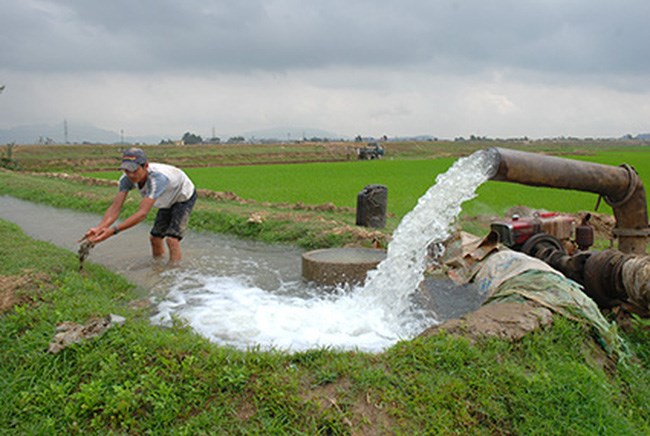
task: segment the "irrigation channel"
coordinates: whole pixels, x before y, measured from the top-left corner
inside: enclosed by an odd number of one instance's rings
[[[131,280],[153,304],[152,323],[166,325],[174,316],[183,319],[200,334],[219,344],[245,349],[250,347],[271,348],[294,351],[323,347],[379,352],[403,339],[410,339],[428,327],[474,310],[480,306],[482,299],[474,287],[456,287],[448,281],[425,278],[425,255],[429,246],[441,243],[449,236],[452,222],[460,212],[462,203],[474,196],[475,189],[494,172],[494,158],[486,150],[459,160],[445,173],[438,176],[434,185],[422,196],[413,210],[403,218],[389,245],[386,259],[370,272],[364,286],[347,289],[328,289],[304,282],[300,271],[302,251],[294,247],[267,244],[207,233],[190,232],[182,242],[184,259],[180,266],[168,268],[155,264],[150,257],[148,238],[149,225],[142,224],[106,241],[93,249],[87,261],[101,264]],[[101,218],[97,215],[50,207],[3,196],[0,200],[0,218],[16,223],[30,236],[76,252],[79,239],[88,228],[97,224]]]

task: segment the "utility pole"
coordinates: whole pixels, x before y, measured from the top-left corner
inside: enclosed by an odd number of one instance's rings
[[[68,124],[66,119],[64,119],[64,141],[67,145],[69,143],[68,138]]]

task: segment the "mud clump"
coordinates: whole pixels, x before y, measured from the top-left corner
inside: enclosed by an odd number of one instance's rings
[[[58,324],[56,328],[56,333],[48,348],[48,352],[52,354],[56,354],[71,345],[100,336],[108,329],[116,325],[123,325],[126,318],[113,314],[104,317],[91,319],[84,325],[73,322],[67,321]]]
[[[49,280],[48,276],[44,274],[35,274],[29,271],[25,271],[23,275],[12,275],[8,276],[0,275],[0,315],[10,310],[15,306],[32,303],[37,300],[43,283],[47,283]]]
[[[530,303],[524,303],[506,302],[508,303],[491,304],[483,306],[477,310],[466,315],[459,319],[450,320],[440,325],[428,329],[420,335],[425,336],[431,336],[443,331],[453,335],[463,336],[473,342],[483,337],[496,337],[513,342],[518,341],[528,334],[551,324],[553,319],[553,314],[549,309]]]
[[[78,252],[79,264],[79,272],[83,271],[85,259],[89,256],[91,250],[95,244],[89,241],[89,240],[85,238],[81,240]]]

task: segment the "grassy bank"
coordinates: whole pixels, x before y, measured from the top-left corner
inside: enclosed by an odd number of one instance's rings
[[[356,210],[352,207],[343,207],[330,203],[321,204],[291,203],[271,203],[242,199],[234,196],[209,192],[201,192],[189,225],[193,230],[232,234],[240,237],[257,239],[265,242],[293,244],[308,249],[350,245],[369,247],[378,242],[385,246],[402,217],[389,211],[386,228],[370,229],[356,226]],[[0,170],[0,195],[8,195],[53,206],[102,214],[110,204],[116,192],[115,180],[100,182],[81,178],[57,177]],[[551,206],[554,198],[568,207],[568,211],[579,211],[593,200],[595,196],[585,193],[574,193],[558,197],[547,191],[529,200],[527,192],[543,189],[494,182],[490,182],[480,188],[478,197],[467,204],[466,208],[475,215],[502,216],[504,210],[513,205],[534,203],[533,207]],[[407,185],[405,191],[389,190],[389,203],[409,203],[415,196]],[[468,231],[480,234],[487,232],[488,221],[461,221],[459,225]],[[137,194],[130,194],[121,217],[127,216],[137,210],[139,200]],[[422,161],[409,161],[411,168],[417,169]],[[318,185],[312,179],[302,185]],[[338,189],[350,189],[341,182]],[[416,176],[426,177],[413,171],[411,179]],[[583,199],[583,202],[577,201],[572,194]],[[562,209],[547,207],[553,211]],[[496,201],[486,201],[489,197]]]
[[[288,243],[307,248],[317,248],[347,245],[370,246],[375,240],[385,244],[390,233],[399,222],[395,216],[388,216],[386,229],[370,230],[355,225],[356,213],[354,209],[337,207],[331,204],[319,205],[264,203],[240,199],[235,196],[218,194],[213,192],[202,192],[192,215],[190,226],[195,230],[229,234],[274,243]],[[38,202],[54,206],[102,214],[111,203],[117,188],[110,182],[99,184],[92,180],[21,173],[0,170],[0,195],[9,195],[26,200]],[[127,198],[122,217],[137,211],[139,199],[135,193]]]
[[[92,263],[80,275],[76,255],[28,238],[15,225],[0,221],[0,275],[4,297],[11,296],[0,317],[0,393],[4,405],[0,412],[0,433],[18,434],[90,433],[169,434],[268,434],[289,433],[318,434],[479,434],[648,434],[650,430],[650,356],[647,345],[650,335],[638,322],[625,336],[635,356],[625,363],[610,361],[581,326],[557,317],[552,327],[513,343],[492,339],[474,343],[444,334],[402,342],[380,354],[320,349],[292,354],[276,351],[242,351],[212,345],[179,322],[167,329],[148,325],[148,310],[130,304],[136,296],[131,284]],[[102,336],[70,347],[55,355],[46,352],[59,321],[85,322],[92,317],[111,313],[127,317],[124,325],[109,329]]]
[[[358,193],[367,185],[378,184],[388,187],[387,210],[400,218],[413,209],[418,199],[434,182],[437,174],[445,172],[455,160],[454,158],[440,158],[435,160],[398,160],[297,164],[259,165],[251,166],[191,168],[185,170],[197,186],[214,191],[232,191],[243,198],[272,203],[302,203],[314,205],[328,203],[341,207],[355,208]],[[115,180],[119,177],[119,172],[92,172],[89,176]]]

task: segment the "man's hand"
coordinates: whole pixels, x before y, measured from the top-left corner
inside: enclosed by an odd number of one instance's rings
[[[84,240],[85,239],[89,239],[99,234],[100,230],[100,228],[98,227],[91,227],[84,235],[84,236],[81,240],[77,241],[80,242]]]
[[[89,229],[85,236],[91,243],[96,244],[105,240],[114,235],[115,231],[113,227],[100,228],[102,229],[93,228]]]
[[[114,230],[109,226],[114,223],[115,223],[119,216],[122,207],[125,201],[128,192],[124,191],[120,191],[116,195],[111,205],[106,211],[100,223],[96,227],[92,227],[85,233],[84,238],[93,243],[101,242],[114,234]]]

